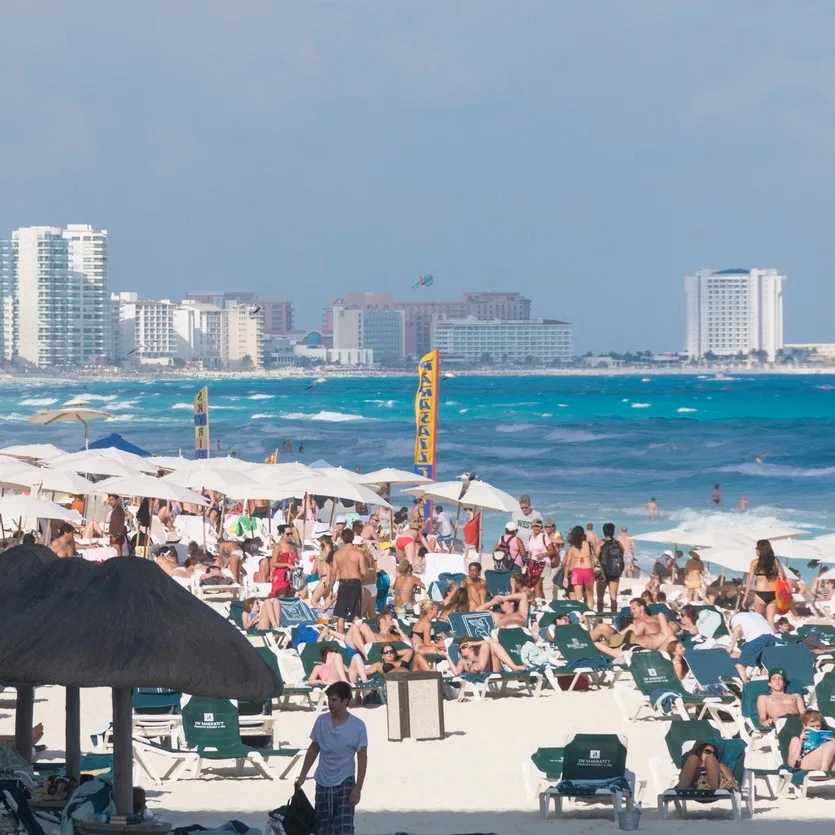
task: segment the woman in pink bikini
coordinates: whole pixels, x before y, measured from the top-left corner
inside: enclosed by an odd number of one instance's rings
[[[594,573],[595,555],[582,527],[576,526],[571,531],[568,538],[569,545],[564,564],[564,586],[567,590],[570,584],[573,591],[574,599],[584,600],[590,610],[594,610],[595,573]]]

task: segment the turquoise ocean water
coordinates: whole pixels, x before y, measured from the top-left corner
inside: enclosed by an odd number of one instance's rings
[[[736,514],[736,502],[743,492],[749,496],[751,517],[805,527],[816,533],[835,531],[835,392],[818,376],[672,377],[506,377],[455,378],[442,384],[438,446],[438,479],[446,479],[468,470],[514,494],[529,492],[536,510],[556,517],[561,530],[579,523],[612,521],[635,532],[687,522],[724,523],[720,515]],[[411,469],[415,377],[334,379],[308,392],[306,379],[209,381],[212,446],[220,440],[223,455],[233,448],[240,457],[260,461],[285,440],[304,443],[306,453],[280,458],[310,463],[318,459],[367,471],[387,464]],[[20,442],[52,442],[66,449],[78,449],[84,441],[80,425],[62,424],[44,427],[27,424],[27,416],[79,396],[115,414],[115,419],[91,425],[91,439],[114,431],[157,454],[189,454],[193,441],[191,406],[194,393],[206,381],[149,379],[107,382],[13,383],[0,386],[0,440],[3,445]],[[647,521],[644,506],[654,494],[662,514],[655,524]],[[710,488],[720,482],[725,500],[718,514],[709,502]],[[487,522],[488,539],[498,532],[502,519],[496,515]]]

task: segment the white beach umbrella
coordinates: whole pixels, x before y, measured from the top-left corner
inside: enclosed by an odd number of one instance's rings
[[[194,471],[188,472],[176,471],[162,477],[161,481],[173,483],[197,491],[204,489],[212,490],[236,499],[271,499],[276,492],[277,488],[267,486],[250,478],[242,472],[231,471],[218,468],[207,468],[201,471]]]
[[[306,495],[315,495],[343,501],[359,502],[365,504],[387,507],[392,507],[386,500],[364,485],[339,478],[322,475],[314,475],[300,478],[275,485],[282,494],[275,498],[302,498]]]
[[[75,407],[57,409],[44,411],[31,416],[28,422],[41,425],[50,425],[57,422],[78,421],[84,426],[84,434],[85,450],[89,442],[88,432],[89,433],[88,425],[91,420],[110,418],[114,415],[104,411],[87,408],[80,405]]]
[[[101,494],[111,494],[119,496],[149,498],[203,505],[207,505],[208,501],[200,494],[174,483],[146,475],[138,475],[110,478],[95,484],[94,492]]]
[[[30,518],[57,519],[75,524],[79,524],[83,521],[81,515],[76,511],[65,508],[54,502],[23,495],[10,495],[0,498],[0,517],[15,519]]]
[[[182,467],[190,461],[181,456],[148,456],[145,460],[152,465],[158,470],[165,470],[174,471]]]
[[[471,482],[463,498],[459,499],[463,484],[458,480],[434,483],[425,487],[415,487],[401,492],[429,500],[451,502],[457,505],[478,507],[488,510],[511,513],[520,511],[518,502],[513,496],[483,481],[475,480]]]
[[[86,454],[95,453],[104,458],[119,462],[132,471],[153,474],[157,474],[158,468],[145,457],[113,447],[103,447],[98,449],[79,452],[74,454],[78,456],[82,456]],[[48,462],[50,466],[54,466],[53,461]]]
[[[678,528],[633,535],[635,539],[662,544],[709,548],[725,547],[729,544],[737,544],[742,540],[755,544],[759,539],[777,540],[805,534],[805,531],[793,528],[761,525],[751,525],[747,526],[729,526],[723,529],[692,529]]]
[[[12,484],[26,484],[29,482],[24,482],[7,480],[6,476],[14,475],[19,476],[26,474],[34,476],[40,471],[40,468],[15,458],[0,458],[0,482]]]
[[[835,568],[831,568],[824,572],[820,575],[820,579],[825,580],[831,580],[835,579]]]
[[[745,547],[727,547],[725,548],[714,548],[696,549],[703,561],[712,564],[741,573],[747,573],[752,560],[756,556],[751,548]]]
[[[85,495],[93,490],[94,483],[74,472],[43,468],[27,467],[26,469],[18,470],[4,474],[0,479],[3,483],[32,487],[39,486],[42,491],[71,494],[76,495]]]
[[[188,471],[219,467],[225,470],[242,471],[247,471],[253,466],[252,462],[245,461],[236,457],[228,456],[199,459],[180,459],[180,464],[176,467],[176,471]]]
[[[49,462],[50,468],[80,473],[87,473],[102,476],[127,476],[140,474],[135,468],[128,466],[113,458],[102,455],[96,450],[86,450],[81,452],[70,453],[57,457]]]
[[[390,486],[403,484],[408,485],[423,485],[432,483],[432,479],[416,473],[389,467],[378,470],[365,474],[361,474],[357,480],[362,484],[371,485],[373,484]]]
[[[350,482],[361,483],[365,483],[362,475],[354,471],[339,467],[323,467],[321,468],[312,468],[313,473],[331,478],[335,478]]]
[[[13,457],[20,459],[38,461],[47,461],[57,456],[67,454],[64,450],[52,444],[47,443],[45,444],[23,444],[13,445],[0,449],[0,455]]]

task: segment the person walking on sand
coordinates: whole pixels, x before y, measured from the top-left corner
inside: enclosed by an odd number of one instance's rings
[[[634,541],[628,532],[628,526],[621,526],[620,534],[617,539],[621,544],[624,551],[624,576],[629,577],[633,576],[633,569],[635,545]]]
[[[342,534],[342,547],[335,552],[332,567],[328,577],[328,583],[326,594],[330,594],[336,581],[339,581],[333,615],[337,618],[337,632],[344,633],[346,620],[351,621],[360,616],[362,604],[362,579],[367,570],[367,559],[364,551],[353,544],[354,535],[350,529],[345,529]]]
[[[647,505],[647,516],[648,520],[653,521],[656,519],[658,512],[658,508],[655,497],[653,495]]]
[[[310,769],[318,757],[318,764],[314,777],[316,783],[315,800],[316,832],[320,835],[355,835],[354,818],[355,808],[359,802],[366,774],[368,739],[365,723],[347,710],[353,696],[350,684],[344,681],[336,681],[327,688],[328,712],[318,717],[311,732],[311,743],[307,750],[299,776],[295,782],[295,789],[300,791]]]

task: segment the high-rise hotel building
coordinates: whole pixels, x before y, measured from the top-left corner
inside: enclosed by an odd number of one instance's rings
[[[783,286],[786,278],[774,269],[726,269],[718,271],[700,270],[685,279],[687,327],[687,354],[695,360],[709,354],[727,357],[742,354],[747,355],[754,351],[764,352],[769,361],[774,361],[777,352],[784,347],[783,324]]]

